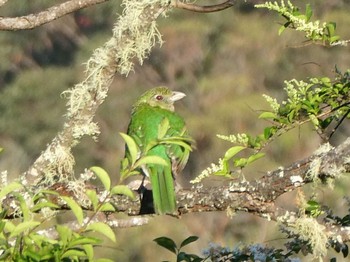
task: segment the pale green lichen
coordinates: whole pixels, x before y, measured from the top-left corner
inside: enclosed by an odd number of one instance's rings
[[[328,143],[323,143],[316,151],[315,149],[314,155],[322,155],[329,152],[331,150],[335,148],[329,144],[331,143],[326,142]]]
[[[86,121],[83,125],[76,127],[78,126],[74,126],[73,129],[73,133],[72,131],[73,136],[75,139],[79,139],[84,135],[88,135],[94,138],[96,138],[99,134],[100,132],[97,123],[93,122]]]
[[[85,181],[79,180],[70,180],[68,184],[68,190],[72,191],[75,198],[81,206],[88,208],[91,204],[91,202],[88,197],[86,193],[86,186]]]
[[[328,162],[326,166],[322,166],[323,161],[322,156],[324,155],[333,149],[335,148],[328,143],[324,143],[315,151],[314,155],[316,156],[312,161],[310,164],[309,170],[307,172],[307,178],[316,181],[318,176],[321,172],[327,175],[328,177],[333,178],[338,178],[346,171],[344,166],[340,165],[339,166],[333,163],[329,163]],[[332,186],[331,182],[329,185]],[[322,170],[320,170],[321,168],[322,167]]]
[[[315,157],[317,158],[313,159],[309,166],[309,170],[308,168],[306,175],[306,179],[313,181],[316,181],[318,177],[320,169],[322,163],[322,159],[319,157]]]
[[[42,215],[44,219],[49,219],[55,217],[58,213],[59,211],[51,209],[52,208],[46,207],[42,207],[44,208],[41,208],[40,212]]]
[[[283,231],[290,235],[297,236],[301,240],[306,241],[310,244],[314,258],[318,258],[319,259],[323,257],[327,254],[328,238],[325,230],[325,226],[319,224],[317,220],[313,218],[304,216],[298,218],[295,213],[286,211],[285,215],[278,217],[278,223],[282,224]]]
[[[291,225],[292,231],[298,235],[299,235],[302,240],[308,241],[312,248],[313,255],[315,258],[319,258],[324,257],[327,253],[327,248],[328,238],[325,232],[325,227],[318,223],[316,219],[308,217],[303,217],[296,219],[295,223]]]
[[[43,160],[48,163],[44,170],[45,176],[45,180],[48,184],[52,184],[59,181],[65,181],[69,179],[68,175],[73,173],[73,169],[75,162],[74,158],[70,151],[67,147],[62,146],[61,144],[57,144],[53,143],[46,151],[45,153],[40,156],[45,159]],[[57,178],[57,174],[61,174],[59,178]]]

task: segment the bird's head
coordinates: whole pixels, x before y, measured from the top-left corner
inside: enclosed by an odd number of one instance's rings
[[[142,95],[133,106],[133,110],[134,110],[139,106],[143,104],[147,104],[153,107],[159,107],[170,111],[174,111],[174,102],[181,99],[186,96],[185,94],[181,92],[173,91],[166,87],[157,87],[149,90]]]

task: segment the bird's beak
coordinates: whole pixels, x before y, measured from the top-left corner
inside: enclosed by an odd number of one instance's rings
[[[179,100],[186,96],[187,95],[181,92],[174,91],[173,90],[172,95],[170,98],[171,101],[174,102]]]

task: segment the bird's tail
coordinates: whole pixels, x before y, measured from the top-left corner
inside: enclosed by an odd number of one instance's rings
[[[150,176],[152,187],[152,191],[154,207],[156,214],[173,214],[176,210],[176,200],[174,182],[173,176],[169,167],[163,166],[156,166],[151,172]]]

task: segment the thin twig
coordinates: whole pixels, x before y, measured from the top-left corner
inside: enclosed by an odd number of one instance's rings
[[[222,3],[213,5],[203,6],[192,4],[188,4],[177,0],[173,0],[171,5],[176,8],[187,10],[195,12],[204,13],[208,13],[221,11],[231,7],[234,5],[235,0],[228,0]]]

